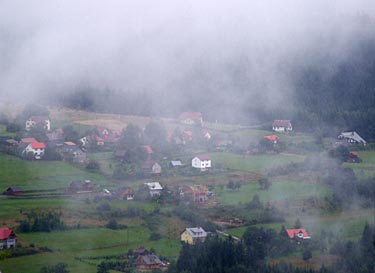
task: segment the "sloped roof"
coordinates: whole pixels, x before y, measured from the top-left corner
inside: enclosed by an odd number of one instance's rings
[[[35,121],[33,122],[39,123],[43,122],[50,119],[49,118],[48,116],[32,116],[28,119],[33,121]]]
[[[158,265],[163,265],[163,263],[159,258],[159,257],[153,254],[149,254],[151,255],[141,255],[136,259],[136,263],[139,265],[155,265],[160,264]]]
[[[189,232],[190,235],[194,238],[200,238],[205,237],[207,236],[207,232],[205,232],[203,228],[199,227],[193,227],[191,228],[186,228],[186,231]]]
[[[32,143],[39,142],[34,138],[22,138],[21,141],[23,143]]]
[[[286,229],[288,236],[292,239],[296,237],[304,239],[309,239],[311,238],[308,234],[306,230],[303,228],[299,228],[301,229]]]
[[[274,120],[274,122],[272,124],[273,127],[287,127],[291,126],[291,124],[290,120]]]
[[[20,187],[14,186],[12,187],[10,187],[6,190],[8,191],[17,192],[21,192],[24,190]]]
[[[76,146],[76,144],[74,142],[68,141],[63,143],[66,145],[69,146]]]
[[[267,135],[269,136],[264,136],[264,138],[274,142],[279,140],[279,137],[276,135]]]
[[[143,147],[147,154],[153,154],[154,153],[151,147],[152,146],[147,145],[143,145]]]
[[[197,155],[196,157],[201,160],[211,160],[211,158],[207,155]]]
[[[148,182],[150,183],[145,183],[143,184],[147,185],[150,190],[162,190],[163,188],[160,184],[159,182]]]
[[[30,143],[32,149],[42,149],[46,148],[46,145],[42,142],[33,142],[35,143]]]
[[[179,160],[177,160],[173,161],[173,160],[170,162],[173,167],[182,166],[183,166],[182,162]]]
[[[7,227],[2,227],[4,228],[0,228],[0,240],[4,240],[9,238],[11,236],[15,236],[14,232]]]
[[[202,114],[199,112],[184,112],[180,114],[179,119],[182,120],[189,119],[196,120],[200,120],[202,118]]]
[[[353,131],[349,132],[343,132],[338,136],[339,140],[341,138],[352,139],[359,143],[367,144],[365,143],[367,143],[357,132]]]

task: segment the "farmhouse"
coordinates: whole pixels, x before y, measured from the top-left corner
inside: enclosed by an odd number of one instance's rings
[[[142,165],[142,169],[144,173],[144,174],[149,175],[156,175],[161,174],[162,170],[161,166],[156,161],[152,160],[146,160]]]
[[[45,152],[46,145],[42,142],[31,142],[33,143],[29,143],[22,152],[23,155],[27,157],[31,154],[33,158],[38,159],[38,160],[42,158]]]
[[[149,191],[149,192],[151,196],[151,197],[158,196],[160,196],[161,192],[162,192],[163,188],[160,184],[159,182],[151,182],[147,183],[143,183],[148,187]]]
[[[198,155],[192,159],[192,167],[195,168],[203,170],[201,171],[208,169],[206,168],[211,168],[211,160],[209,156],[205,155]]]
[[[343,140],[350,144],[361,144],[366,145],[367,143],[357,132],[353,131],[351,132],[342,132],[338,137],[338,139]]]
[[[83,163],[87,161],[87,157],[85,152],[80,149],[74,142],[68,141],[69,142],[64,142],[63,144],[58,150],[61,156],[64,161],[79,163]]]
[[[179,119],[180,123],[190,125],[196,125],[203,126],[203,121],[202,114],[199,112],[184,112],[180,114]]]
[[[154,269],[158,269],[166,265],[159,259],[159,257],[153,254],[149,254],[147,255],[140,255],[136,258],[135,263],[137,270],[144,271],[150,271]]]
[[[293,240],[295,239],[300,240],[311,239],[311,238],[307,232],[306,229],[302,228],[298,228],[300,229],[286,229],[287,234],[289,238]]]
[[[26,121],[25,128],[28,132],[29,131],[33,128],[41,128],[45,130],[50,131],[51,129],[51,124],[50,119],[46,116],[32,116]]]
[[[274,120],[274,122],[272,124],[272,130],[276,132],[289,132],[293,130],[292,125],[290,120]]]
[[[124,187],[119,189],[118,190],[114,195],[117,199],[124,200],[133,200],[134,198],[134,190],[132,188],[128,187]]]
[[[4,249],[11,248],[16,246],[16,236],[14,232],[10,229],[6,227],[2,227],[4,228],[0,228],[0,249]]]
[[[190,228],[186,228],[181,234],[181,241],[186,243],[189,244],[195,244],[199,242],[204,242],[207,236],[207,232],[204,231],[203,228],[199,227],[194,227]]]
[[[22,194],[23,190],[21,187],[9,187],[4,193],[7,195],[13,196],[17,196]]]
[[[181,167],[185,165],[180,161],[182,160],[173,160],[171,161],[170,162],[170,166],[173,167]]]
[[[275,144],[278,142],[279,138],[277,135],[266,135],[268,136],[264,136],[264,138],[270,141]]]
[[[188,186],[184,189],[183,194],[184,199],[186,199],[190,200],[195,203],[203,203],[207,201],[208,199],[208,189],[206,186],[200,185],[196,185],[192,186]]]

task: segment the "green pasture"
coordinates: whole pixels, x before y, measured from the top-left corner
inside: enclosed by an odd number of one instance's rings
[[[218,187],[215,188],[215,193],[220,204],[225,205],[237,205],[241,203],[246,203],[251,201],[255,195],[258,195],[262,202],[283,201],[288,201],[291,203],[312,197],[321,197],[330,193],[330,189],[325,185],[318,183],[299,181],[301,180],[290,180],[272,181],[271,179],[272,185],[268,190],[261,190],[258,183],[243,184],[239,190],[230,190],[225,187],[222,189]]]
[[[216,153],[211,153],[212,164],[215,166],[220,165],[226,168],[234,170],[249,171],[259,171],[268,169],[297,162],[302,162],[305,158],[301,156],[288,155],[282,154],[265,154],[245,156],[231,153],[223,152],[218,152]]]
[[[72,180],[79,180],[90,179],[93,183],[100,184],[106,184],[106,179],[101,175],[83,170],[64,162],[56,161],[31,161],[23,160],[17,157],[4,154],[0,154],[0,189],[6,190],[5,189],[11,186],[19,186],[26,190],[49,189],[67,187]]]
[[[6,131],[6,125],[0,124],[0,136],[9,137],[14,137],[15,135],[15,133],[11,133]]]
[[[359,156],[363,161],[360,163],[344,163],[345,166],[353,169],[358,178],[363,178],[374,177],[375,175],[375,151],[371,150],[372,151],[359,151]]]

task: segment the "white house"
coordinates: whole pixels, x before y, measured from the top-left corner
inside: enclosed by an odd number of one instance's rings
[[[51,124],[50,119],[46,116],[32,116],[26,121],[25,128],[28,131],[35,127],[39,126],[39,127],[49,131],[51,130]]]
[[[149,192],[151,196],[151,197],[158,196],[160,196],[161,192],[163,189],[163,188],[160,184],[159,182],[150,182],[148,183],[143,183],[149,188]]]
[[[42,159],[40,158],[44,155],[46,146],[43,142],[31,142],[33,143],[29,143],[23,151],[22,153],[25,155],[26,155],[29,153],[33,153],[34,158],[37,159]]]
[[[6,227],[2,227],[4,228],[0,228],[0,249],[4,249],[11,248],[16,246],[16,236],[14,232],[10,229]]]
[[[194,157],[192,160],[192,166],[193,168],[197,168],[202,170],[206,170],[207,168],[211,168],[211,158],[206,155],[201,155]]]
[[[289,132],[293,130],[292,125],[290,120],[275,120],[272,124],[272,130],[278,132]]]

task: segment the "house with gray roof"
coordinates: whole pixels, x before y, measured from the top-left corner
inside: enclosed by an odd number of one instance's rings
[[[338,139],[343,140],[351,144],[361,144],[366,145],[367,143],[357,132],[353,131],[349,132],[342,132],[338,137]]]

